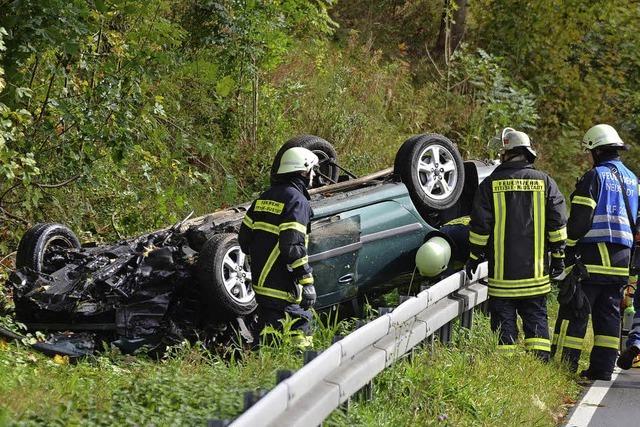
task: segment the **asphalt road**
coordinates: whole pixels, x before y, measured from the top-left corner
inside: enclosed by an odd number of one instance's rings
[[[633,368],[627,371],[616,370],[611,382],[601,381],[595,381],[586,392],[581,400],[576,405],[570,414],[566,426],[570,427],[640,426],[640,369]]]

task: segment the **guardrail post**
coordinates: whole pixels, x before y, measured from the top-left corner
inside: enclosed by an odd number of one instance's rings
[[[257,402],[256,395],[254,391],[246,391],[244,394],[244,407],[243,412],[247,411],[250,408]]]
[[[452,322],[448,322],[448,323],[444,325],[438,330],[438,334],[440,342],[443,344],[448,344],[451,340],[451,338]]]
[[[457,292],[455,292],[448,298],[454,299],[460,301],[463,305],[463,312],[460,317],[460,323],[462,327],[469,329],[472,327],[473,317],[473,309],[469,309],[469,297],[465,295],[461,295]]]
[[[489,313],[488,306],[488,300],[486,300],[476,306],[476,309],[480,312],[486,315],[490,314]]]
[[[463,313],[461,317],[461,326],[467,329],[471,329],[473,325],[473,315],[474,310],[473,309],[469,309]]]
[[[318,356],[318,351],[312,350],[305,350],[303,354],[303,364],[305,365],[309,363],[311,361]]]
[[[223,420],[217,419],[211,419],[213,420],[208,420],[207,425],[207,427],[226,427],[230,425],[232,421],[233,420],[229,420],[225,419]]]
[[[368,402],[372,400],[374,396],[374,385],[373,380],[364,385],[355,395],[355,399],[359,402]]]
[[[379,307],[378,310],[379,317],[390,313],[393,311],[393,308],[391,307]]]
[[[293,371],[289,370],[278,370],[276,373],[276,384],[278,384],[285,380],[293,375]]]
[[[401,304],[405,302],[411,298],[412,298],[412,295],[399,295],[399,304]]]

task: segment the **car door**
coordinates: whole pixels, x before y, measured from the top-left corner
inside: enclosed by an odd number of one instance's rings
[[[355,215],[338,214],[312,221],[309,241],[309,261],[314,271],[314,280],[318,299],[316,304],[317,308],[325,307],[352,299],[356,296],[357,290],[356,283],[358,254],[362,245],[360,241],[361,227],[360,215]]]
[[[408,275],[412,274],[415,264],[415,253],[422,243],[427,232],[432,230],[410,210],[405,205],[402,200],[386,200],[358,209],[355,213],[359,215],[361,222],[361,240],[362,247],[358,258],[357,277],[358,286],[361,292],[369,292],[373,290],[382,291],[386,288],[394,287],[398,281],[405,282]]]

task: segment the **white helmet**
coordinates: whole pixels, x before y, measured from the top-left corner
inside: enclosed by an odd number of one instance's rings
[[[439,236],[435,236],[427,240],[417,251],[415,261],[419,272],[422,276],[429,277],[434,277],[446,270],[451,257],[451,248],[447,240]]]
[[[279,167],[276,173],[279,174],[285,174],[295,172],[310,172],[319,162],[318,156],[306,148],[300,147],[293,147],[286,150],[281,157]]]
[[[501,138],[501,153],[511,150],[518,147],[524,147],[535,157],[537,157],[537,153],[532,147],[531,142],[529,137],[526,133],[518,131],[512,128],[508,127],[502,130],[500,140]]]
[[[607,124],[599,124],[590,128],[585,134],[582,141],[582,147],[586,150],[591,150],[598,147],[609,146],[613,148],[626,149],[624,144],[617,132],[613,127]]]

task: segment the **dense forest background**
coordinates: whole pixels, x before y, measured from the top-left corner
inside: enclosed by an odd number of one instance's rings
[[[631,167],[640,156],[636,143],[640,138],[640,8],[636,3],[611,0],[378,0],[218,0],[0,0],[0,260],[13,251],[24,228],[39,221],[65,222],[79,232],[81,239],[110,239],[164,226],[195,210],[198,215],[247,199],[267,184],[271,158],[284,140],[301,133],[317,134],[334,143],[345,166],[361,174],[391,165],[397,148],[409,135],[437,131],[455,140],[466,157],[485,157],[485,142],[506,124],[530,133],[540,153],[539,167],[550,172],[566,193],[589,163],[577,144],[586,129],[597,122],[611,123],[631,146]]]

